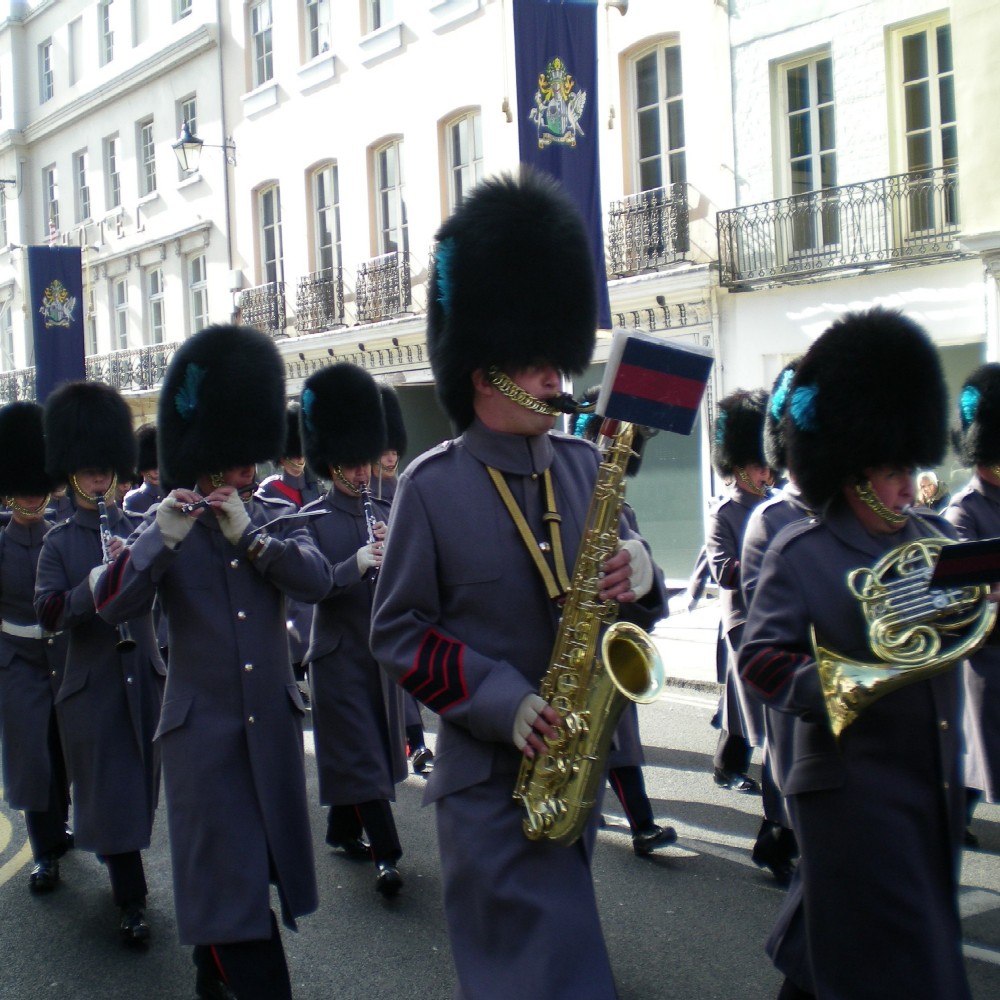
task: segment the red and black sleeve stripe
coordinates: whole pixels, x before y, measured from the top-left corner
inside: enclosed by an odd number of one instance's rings
[[[130,557],[130,549],[125,548],[109,566],[99,581],[95,590],[95,606],[99,611],[120,592],[122,576]]]
[[[441,635],[433,629],[428,629],[417,651],[412,668],[400,679],[400,684],[415,697],[433,711],[443,714],[468,698],[463,659],[464,645]]]
[[[809,656],[773,647],[765,647],[748,660],[740,672],[745,682],[760,692],[763,697],[772,698],[781,690],[799,668],[810,660]]]

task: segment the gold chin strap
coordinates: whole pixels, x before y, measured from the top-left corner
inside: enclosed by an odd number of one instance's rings
[[[987,467],[990,474],[1000,481],[1000,465],[991,465]]]
[[[70,485],[76,494],[81,498],[94,504],[99,497],[86,494],[80,487],[76,479],[75,474],[71,474],[69,478]],[[108,489],[103,495],[103,499],[107,502],[113,497],[118,483],[118,475],[116,471],[112,478],[111,483]]]
[[[768,491],[766,487],[758,487],[753,481],[743,467],[735,467],[734,470],[737,478],[743,485],[746,491],[758,496],[768,496]]]
[[[4,498],[4,502],[11,511],[25,517],[33,517],[43,514],[51,498],[51,494],[47,494],[38,507],[34,509],[24,507],[17,502],[15,497],[11,496]]]
[[[338,466],[333,468],[334,475],[338,481],[354,494],[360,496],[362,492],[362,490],[349,481],[342,473],[340,466]]]
[[[898,513],[887,507],[875,493],[869,481],[865,481],[854,485],[855,492],[859,499],[874,513],[888,524],[894,527],[900,527],[906,523],[909,515]]]
[[[505,373],[494,367],[490,367],[487,371],[487,377],[491,384],[505,396],[517,404],[529,410],[546,415],[555,416],[559,415],[562,411],[554,408],[547,403],[533,396],[519,386]]]
[[[296,476],[300,476],[304,472],[306,461],[294,461],[286,457],[285,461],[289,467],[289,471]]]

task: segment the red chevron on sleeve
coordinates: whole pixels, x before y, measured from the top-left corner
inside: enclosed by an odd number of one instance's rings
[[[44,601],[39,614],[39,624],[46,630],[52,632],[59,631],[61,627],[61,620],[66,600],[66,592],[60,591],[49,595]]]
[[[468,698],[463,659],[464,645],[441,635],[433,629],[428,629],[417,651],[412,668],[400,680],[400,684],[415,697],[433,711],[443,714]]]
[[[130,549],[126,547],[113,562],[109,565],[96,586],[94,595],[96,609],[99,611],[120,592],[122,576],[130,557]]]
[[[751,658],[740,670],[741,676],[745,682],[755,689],[765,698],[773,698],[790,679],[798,668],[809,662],[810,658],[806,655],[793,653],[773,647],[766,647]]]

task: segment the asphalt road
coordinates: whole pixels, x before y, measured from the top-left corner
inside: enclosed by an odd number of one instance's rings
[[[635,859],[618,803],[609,792],[604,804],[608,825],[600,834],[594,872],[602,917],[622,1000],[754,1000],[775,997],[780,981],[763,952],[763,944],[784,894],[748,857],[759,820],[760,799],[716,788],[709,774],[716,733],[708,725],[715,702],[699,690],[671,687],[663,701],[639,710],[647,753],[646,782],[658,816],[677,827],[679,844],[651,859]],[[151,890],[148,913],[155,939],[138,954],[120,946],[106,872],[93,856],[73,851],[62,863],[63,882],[51,896],[33,897],[26,887],[29,859],[21,816],[0,809],[0,999],[72,998],[81,1000],[191,1000],[194,995],[190,950],[178,945],[174,923],[165,817],[161,808],[152,846],[145,856]],[[326,817],[317,804],[312,810],[321,909],[300,921],[299,933],[283,933],[297,1000],[366,1000],[390,997],[448,1000],[455,984],[442,917],[433,810],[419,808],[423,779],[412,775],[399,791],[396,815],[405,852],[400,868],[407,883],[398,899],[385,901],[375,893],[372,866],[335,856],[322,844]],[[976,1000],[1000,997],[1000,807],[980,807],[975,823],[983,848],[964,857],[962,900],[969,972]],[[537,944],[559,962],[559,929]],[[309,766],[310,800],[316,802],[315,767]]]

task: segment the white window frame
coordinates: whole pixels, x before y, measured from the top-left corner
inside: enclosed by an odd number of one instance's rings
[[[337,161],[332,161],[314,170],[311,177],[311,190],[314,215],[314,253],[316,270],[339,269],[342,265],[342,251],[340,218],[339,173]]]
[[[482,123],[480,110],[476,109],[452,119],[445,125],[445,140],[448,171],[448,212],[454,212],[460,205],[463,199],[480,183],[484,176],[484,166],[482,150]]]
[[[145,275],[146,297],[146,341],[149,346],[160,345],[164,343],[166,326],[165,313],[165,297],[163,268],[156,266],[148,269]]]
[[[87,177],[88,169],[88,149],[83,149],[73,154],[74,195],[75,219],[76,223],[82,223],[91,218],[91,208],[90,189]]]
[[[106,204],[109,211],[121,206],[122,202],[120,163],[120,135],[116,133],[106,137],[103,142],[105,180],[106,178],[105,190]]]
[[[280,188],[278,184],[270,184],[258,190],[257,199],[259,226],[259,258],[261,278],[261,284],[269,284],[283,281],[283,257]]]
[[[199,331],[209,325],[209,310],[207,264],[207,259],[204,253],[191,255],[187,260],[187,265],[189,316],[192,333]]]
[[[193,8],[193,0],[173,0],[173,21],[176,22],[192,14]]]
[[[684,116],[683,53],[678,40],[669,40],[637,52],[628,60],[628,81],[632,126],[632,179],[635,192],[662,188],[669,189],[673,183],[687,183],[686,144],[686,128]],[[641,106],[637,75],[639,64],[651,58],[655,61],[657,88],[656,100]],[[658,145],[655,150],[642,149],[642,133],[641,122],[648,117],[657,121]],[[680,92],[666,93],[666,88],[671,78],[669,62],[679,59]],[[654,181],[653,171],[659,176]]]
[[[274,78],[273,61],[273,40],[272,35],[273,25],[272,0],[255,0],[249,10],[251,43],[250,50],[252,62],[252,79],[254,88],[261,86]]]
[[[128,332],[129,326],[128,305],[128,282],[126,274],[111,280],[110,287],[111,294],[110,299],[111,308],[112,344],[112,351],[128,349]]]
[[[373,167],[376,197],[375,204],[376,228],[379,255],[394,252],[408,252],[408,222],[405,199],[405,182],[402,153],[402,141],[397,139],[386,143],[373,150]]]
[[[9,242],[8,237],[8,224],[6,202],[6,185],[0,191],[0,251],[6,249]]]
[[[68,82],[71,87],[80,81],[83,71],[83,19],[81,15],[68,23]]]
[[[306,61],[311,60],[330,50],[332,43],[330,28],[330,0],[303,0],[303,31],[304,53]]]
[[[85,355],[90,356],[98,354],[96,303],[95,289],[91,286],[86,289],[85,295],[87,303],[87,310],[85,316]]]
[[[7,371],[13,371],[17,369],[14,352],[14,337],[13,322],[12,299],[9,297],[0,304],[0,370]]]
[[[43,104],[50,100],[54,97],[54,76],[52,62],[52,39],[48,38],[38,46],[39,72],[39,103]]]
[[[60,229],[58,181],[57,169],[55,165],[50,165],[42,169],[42,185],[45,208],[45,219],[48,235],[52,236],[53,230],[58,233]]]
[[[114,59],[114,31],[112,25],[112,6],[113,0],[98,0],[98,21],[100,65],[105,66]]]
[[[136,123],[136,155],[138,170],[138,177],[139,191],[141,197],[155,193],[157,189],[156,178],[156,166],[154,132],[154,121],[152,115]]]
[[[367,29],[369,33],[377,30],[392,22],[395,17],[395,0],[366,0],[366,7]]]

